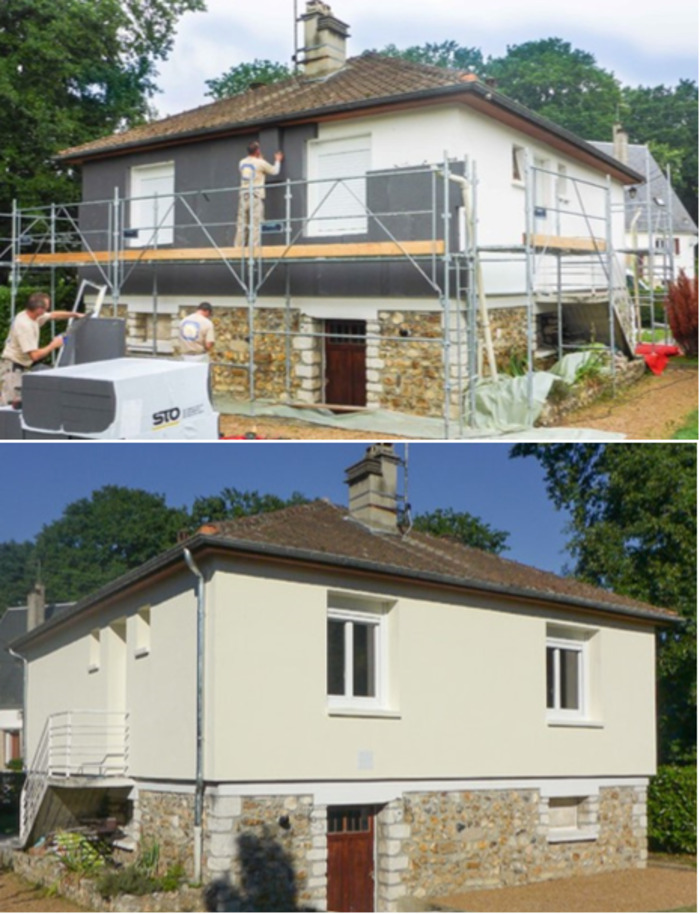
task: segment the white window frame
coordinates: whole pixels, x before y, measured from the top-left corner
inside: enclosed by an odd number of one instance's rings
[[[332,236],[367,233],[370,224],[366,209],[367,197],[367,173],[371,170],[372,150],[370,133],[340,138],[310,140],[307,144],[307,166],[308,179],[306,235],[314,237]],[[321,156],[332,153],[362,156],[366,151],[366,166],[364,174],[358,173],[345,175],[327,174],[321,165]],[[342,184],[344,180],[362,201],[364,206],[349,195],[347,199],[351,211],[334,215],[332,203],[333,194],[338,193],[342,202],[343,191]],[[334,187],[334,179],[341,181],[341,186]]]
[[[588,665],[588,648],[586,640],[547,635],[546,642],[546,651],[554,650],[554,708],[546,707],[548,722],[586,720],[588,712],[588,699],[587,695],[588,681],[587,669]],[[579,701],[579,707],[575,709],[566,709],[561,707],[561,687],[559,655],[560,650],[575,652],[578,658],[577,671],[577,685]],[[547,674],[547,653],[545,653],[545,678]]]
[[[174,160],[130,167],[129,230],[139,232],[135,238],[127,238],[128,247],[160,247],[164,245],[172,245],[174,240],[175,178],[175,165]],[[156,196],[143,187],[145,181],[159,180],[168,181],[170,186],[168,192]]]
[[[356,611],[329,607],[327,614],[327,622],[331,621],[344,623],[345,694],[341,695],[327,695],[328,709],[340,709],[373,710],[386,708],[386,702],[388,691],[388,653],[386,612]],[[361,624],[371,628],[374,639],[375,677],[375,696],[353,696],[353,624]],[[328,664],[328,649],[326,649],[326,664]]]

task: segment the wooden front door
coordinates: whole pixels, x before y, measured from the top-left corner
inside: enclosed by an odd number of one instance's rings
[[[374,826],[375,808],[367,806],[328,807],[328,888],[327,907],[330,912],[374,912]]]
[[[327,320],[325,326],[325,395],[324,402],[331,405],[366,406],[366,321]]]

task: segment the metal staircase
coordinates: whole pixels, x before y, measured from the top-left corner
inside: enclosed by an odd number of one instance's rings
[[[43,804],[49,786],[104,786],[112,779],[126,776],[128,772],[128,712],[114,711],[67,711],[53,714],[47,718],[22,790],[20,810],[20,844],[25,847],[30,838]]]

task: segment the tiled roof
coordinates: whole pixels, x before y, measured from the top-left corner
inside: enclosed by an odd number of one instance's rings
[[[405,60],[370,53],[348,60],[342,69],[325,78],[312,80],[299,76],[256,88],[206,105],[85,144],[62,151],[60,158],[68,157],[202,132],[208,132],[284,118],[304,112],[317,112],[371,100],[387,99],[406,94],[452,86],[463,86],[467,72],[413,63]]]
[[[357,57],[349,59],[341,69],[324,78],[310,79],[301,75],[254,89],[172,116],[62,151],[56,158],[80,162],[95,156],[126,153],[145,146],[179,143],[196,138],[257,131],[264,127],[317,119],[333,113],[347,113],[410,101],[437,102],[456,96],[479,98],[480,108],[496,115],[505,113],[509,119],[532,127],[584,152],[586,156],[600,162],[601,170],[610,171],[610,165],[638,181],[639,175],[578,137],[480,82],[470,72],[427,65],[369,52]]]
[[[466,546],[450,538],[438,537],[413,530],[403,536],[374,533],[352,518],[346,510],[324,501],[315,501],[308,504],[207,526],[201,532],[231,546],[249,544],[298,551],[308,557],[314,554],[332,562],[336,559],[345,566],[370,564],[380,571],[396,574],[407,573],[413,577],[424,575],[426,580],[451,579],[456,586],[514,591],[551,601],[557,599],[612,611],[619,610],[664,618],[675,617],[675,613],[568,578],[561,577],[484,551]]]

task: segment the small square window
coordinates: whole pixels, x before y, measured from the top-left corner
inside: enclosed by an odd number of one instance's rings
[[[572,797],[550,797],[547,806],[547,839],[549,843],[565,843],[596,840],[599,834],[599,800],[597,796],[583,797]]]

